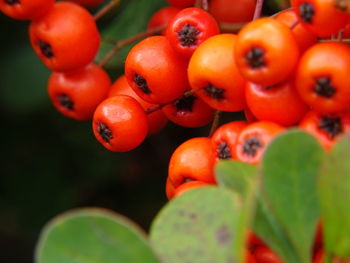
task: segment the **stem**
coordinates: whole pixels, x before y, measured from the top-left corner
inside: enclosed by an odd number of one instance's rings
[[[195,4],[194,6],[198,8],[200,8],[206,11],[210,10],[209,9],[209,7],[208,0],[196,0]]]
[[[334,0],[333,5],[338,9],[343,12],[350,12],[350,0]]]
[[[256,19],[260,18],[262,12],[262,8],[263,6],[264,0],[257,0],[255,9],[254,13],[253,20],[257,20]]]
[[[239,31],[245,24],[246,26],[246,23],[220,23],[220,30],[224,32],[230,32],[235,33]]]
[[[102,67],[106,65],[110,60],[118,51],[124,47],[148,36],[153,35],[160,32],[165,29],[165,26],[160,26],[162,27],[158,27],[141,32],[130,37],[119,41],[115,42],[115,46],[104,56],[98,64],[98,65]]]
[[[217,110],[215,113],[211,128],[209,133],[209,137],[213,137],[212,136],[217,129],[219,125],[220,119],[220,117],[221,111]]]
[[[297,19],[290,27],[291,30],[295,28],[299,23],[299,22]]]
[[[99,20],[102,17],[112,9],[120,4],[120,0],[111,0],[111,1],[99,10],[94,16],[95,21]]]

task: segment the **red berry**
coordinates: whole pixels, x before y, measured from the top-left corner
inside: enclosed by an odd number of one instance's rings
[[[65,116],[78,120],[86,120],[91,119],[96,108],[106,97],[111,84],[109,77],[105,71],[101,67],[91,64],[83,68],[71,72],[61,73],[55,72],[51,74],[48,85],[48,90],[49,96],[55,108]]]
[[[119,95],[105,100],[98,106],[94,114],[93,121],[93,131],[98,141],[106,148],[114,152],[124,152],[132,150],[141,144],[145,138],[148,132],[148,127],[147,116],[142,107],[134,98],[123,95]]]
[[[74,2],[83,6],[90,7],[94,7],[100,4],[106,0],[69,0],[73,2]]]
[[[256,4],[256,0],[235,0],[234,2],[231,0],[211,0],[209,3],[209,12],[220,22],[233,23],[250,22],[253,18],[254,12]]]
[[[39,19],[32,22],[29,29],[30,39],[33,49],[47,67],[55,71],[66,71],[73,70],[88,64],[93,60],[98,50],[100,43],[100,36],[94,19],[87,10],[76,4],[68,2],[57,2],[47,14]]]
[[[211,185],[209,184],[204,182],[198,181],[189,181],[182,184],[178,187],[175,189],[173,197],[177,197],[188,191],[196,188]]]
[[[172,5],[179,8],[183,8],[193,6],[195,4],[195,0],[167,0],[167,2],[168,2]]]
[[[175,16],[181,9],[174,7],[168,6],[160,9],[156,12],[153,15],[150,19],[147,26],[148,29],[153,29],[159,27],[165,26],[165,28],[168,24]],[[162,36],[163,35],[165,35],[165,29],[161,31]]]
[[[46,14],[53,5],[56,0],[0,0],[0,9],[3,13],[12,18],[22,20],[30,20],[37,19]]]
[[[277,255],[277,254],[267,247],[263,246],[260,246],[255,249],[254,254],[255,257],[257,262],[260,263],[283,263],[283,262]]]

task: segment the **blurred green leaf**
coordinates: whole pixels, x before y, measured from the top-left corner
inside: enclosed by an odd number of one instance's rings
[[[152,225],[150,235],[153,246],[164,262],[171,263],[189,262],[193,263],[206,262],[224,263],[231,262],[236,262],[233,251],[234,242],[238,228],[241,208],[239,197],[232,192],[222,188],[212,187],[202,187],[187,192],[168,203],[158,215]]]
[[[155,0],[151,1],[147,0],[130,0],[128,1],[122,1],[122,4],[120,8],[121,12],[105,27],[101,30],[102,38],[115,40],[119,40],[124,39],[141,32],[146,30],[147,25],[148,21],[155,11],[166,5],[165,0]],[[111,61],[108,63],[108,67],[114,67],[123,68],[125,59],[128,53],[132,46],[136,44],[136,43],[129,45],[119,51],[117,55],[113,57]],[[97,60],[100,60],[114,45],[105,41],[102,44],[97,57]]]
[[[350,213],[349,204],[350,182],[350,157],[349,153],[350,145],[350,135],[346,135],[337,142],[326,160],[324,164],[319,182],[319,189],[323,222],[323,227],[326,252],[331,255],[336,255],[343,258],[350,257]]]
[[[267,148],[263,156],[262,169],[263,183],[262,194],[263,200],[268,208],[287,235],[292,245],[300,263],[306,263],[311,262],[311,253],[317,221],[320,215],[316,184],[317,178],[324,154],[321,147],[314,137],[302,131],[296,130],[290,130],[274,139]]]
[[[160,262],[153,253],[149,247],[143,234],[132,222],[117,214],[107,210],[96,208],[86,208],[84,209],[78,209],[67,212],[55,218],[50,222],[46,226],[42,232],[37,246],[35,258],[37,263],[60,263],[64,262],[75,263],[95,263],[99,262],[108,263],[155,263]]]

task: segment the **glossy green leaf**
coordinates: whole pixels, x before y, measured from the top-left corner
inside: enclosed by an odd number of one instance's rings
[[[37,246],[35,258],[37,263],[120,263],[158,263],[160,262],[154,254],[148,244],[143,233],[131,222],[118,214],[107,210],[94,208],[88,208],[86,209],[78,209],[67,212],[55,218],[50,222],[46,226],[42,232]]]
[[[237,262],[233,252],[234,242],[237,234],[236,230],[239,223],[240,213],[240,202],[238,196],[231,191],[222,188],[214,187],[202,187],[190,191],[174,199],[166,205],[156,218],[152,225],[150,235],[153,246],[164,262],[171,263],[185,263],[189,262],[193,263],[212,262],[218,263]]]
[[[274,139],[267,148],[264,154],[262,163],[263,193],[263,200],[269,210],[273,215],[280,226],[282,226],[292,245],[298,258],[300,263],[306,263],[311,262],[311,251],[317,222],[320,216],[319,202],[317,196],[317,188],[316,186],[317,178],[324,155],[323,151],[321,147],[314,137],[302,131],[296,130],[290,130]]]
[[[319,189],[321,204],[323,223],[325,246],[328,253],[332,255],[337,255],[341,257],[350,257],[350,151],[350,135],[347,135],[338,141],[327,158],[324,164],[319,182]]]

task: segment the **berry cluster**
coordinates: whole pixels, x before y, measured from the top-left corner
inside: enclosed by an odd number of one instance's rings
[[[132,48],[125,61],[125,74],[117,79],[112,85],[108,75],[100,66],[93,64],[93,60],[99,48],[100,36],[94,19],[86,9],[74,3],[50,0],[2,0],[0,4],[0,9],[12,18],[32,20],[29,30],[30,40],[34,50],[45,65],[53,71],[48,84],[49,95],[54,106],[63,114],[77,120],[92,120],[94,133],[98,141],[109,150],[117,152],[129,151],[140,145],[148,135],[156,133],[163,128],[168,120],[185,127],[200,127],[210,122],[217,123],[220,112],[233,112],[244,111],[247,120],[229,122],[216,129],[215,124],[209,137],[192,138],[180,145],[170,159],[166,190],[169,200],[189,189],[215,183],[214,166],[220,160],[231,159],[258,165],[264,150],[272,139],[287,128],[298,127],[307,131],[316,137],[325,149],[329,150],[340,135],[350,130],[350,88],[347,79],[350,74],[350,47],[342,40],[350,36],[349,14],[340,6],[328,0],[292,0],[292,7],[271,17],[259,18],[258,4],[250,0],[240,0],[241,4],[233,5],[224,0],[203,1],[202,8],[192,7],[200,1],[188,0],[168,0],[174,6],[161,9],[150,18],[148,29],[160,28],[160,35],[147,37]],[[247,261],[261,263],[282,261],[254,235],[249,240]],[[222,32],[226,23],[247,22],[251,20],[236,34]],[[314,263],[323,263],[322,238],[316,238]],[[90,7],[102,1],[75,1]]]

